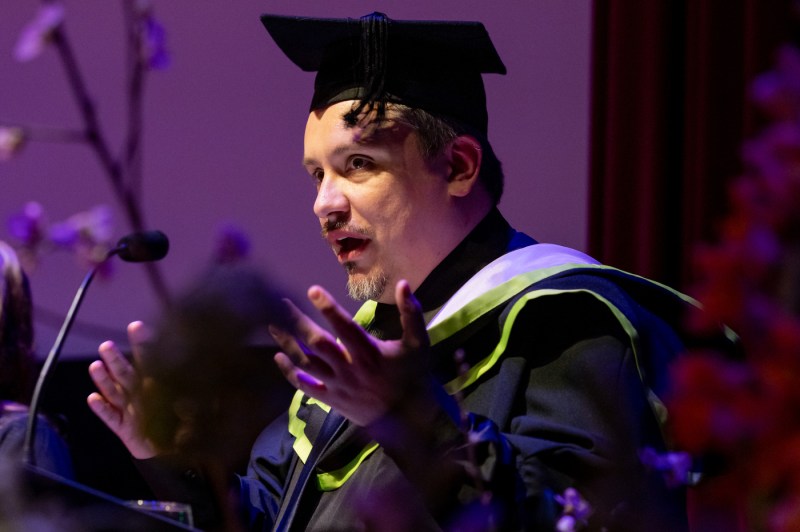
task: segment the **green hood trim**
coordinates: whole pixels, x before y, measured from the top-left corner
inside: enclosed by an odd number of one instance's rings
[[[500,340],[489,356],[476,363],[467,371],[444,385],[445,390],[452,395],[463,390],[475,382],[495,365],[504,353],[508,345],[508,341],[516,318],[522,309],[530,302],[540,298],[570,293],[583,293],[591,295],[607,306],[614,316],[619,322],[630,340],[640,378],[644,378],[639,364],[638,349],[638,333],[630,321],[616,306],[599,294],[590,290],[566,290],[545,289],[535,290],[524,294],[512,305],[503,324]]]
[[[372,441],[365,448],[361,450],[353,460],[341,468],[335,471],[320,473],[317,476],[317,482],[318,488],[322,491],[331,491],[339,488],[352,476],[363,461],[376,450],[379,448],[379,443]]]
[[[289,422],[288,429],[291,435],[295,437],[295,441],[293,445],[293,449],[303,463],[307,460],[312,448],[312,444],[305,434],[306,422],[299,418],[297,414],[303,403],[304,393],[298,390],[294,395],[288,411]],[[313,405],[317,406],[327,413],[331,410],[329,406],[313,398],[309,397],[305,404],[309,406]]]
[[[337,489],[343,485],[357,469],[362,462],[380,446],[375,442],[371,442],[359,452],[353,460],[337,470],[316,474],[317,487],[322,491],[331,491]],[[304,403],[305,395],[298,389],[293,398],[289,410],[289,417],[288,430],[295,439],[293,449],[301,461],[305,464],[312,449],[312,444],[305,433],[306,422],[297,416],[299,409]],[[328,405],[309,397],[305,402],[305,406],[315,406],[327,413],[331,410]]]
[[[604,304],[618,321],[630,340],[637,369],[642,380],[643,376],[639,360],[639,335],[631,321],[620,309],[599,293],[588,289],[543,289],[524,292],[534,284],[547,278],[573,270],[594,269],[612,271],[656,285],[693,305],[699,305],[694,299],[660,283],[604,265],[580,263],[566,263],[517,274],[505,281],[471,298],[459,308],[449,309],[447,303],[431,322],[428,331],[433,345],[446,339],[477,319],[519,295],[518,300],[513,303],[503,323],[500,340],[488,356],[475,364],[465,373],[444,384],[445,390],[451,395],[463,390],[474,383],[497,363],[505,352],[515,320],[526,304],[538,299],[569,293],[585,293],[594,297]],[[361,463],[380,446],[375,442],[371,442],[347,464],[338,470],[317,474],[317,485],[321,491],[335,490],[343,485],[355,472]],[[304,433],[305,423],[296,416],[304,394],[298,391],[289,412],[289,431],[295,438],[294,449],[303,462],[308,457],[312,445]],[[366,301],[354,315],[354,321],[365,327],[372,323],[377,305],[376,301]],[[666,407],[654,393],[650,392],[648,399],[661,424],[666,420]],[[318,406],[327,412],[331,407],[315,401]],[[312,404],[313,398],[306,404]]]

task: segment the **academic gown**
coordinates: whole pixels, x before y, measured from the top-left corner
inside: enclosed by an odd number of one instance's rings
[[[571,486],[593,507],[583,530],[686,530],[685,490],[668,488],[660,474],[646,470],[638,455],[644,448],[667,451],[662,431],[665,409],[660,400],[667,388],[668,363],[685,349],[676,327],[688,303],[685,297],[661,285],[597,263],[580,252],[537,242],[511,228],[495,209],[429,275],[415,293],[423,308],[431,342],[430,370],[448,394],[458,398],[461,428],[448,416],[420,412],[420,422],[430,424],[441,448],[460,450],[469,442],[464,475],[435,501],[421,495],[427,484],[436,487],[440,470],[434,464],[429,471],[415,466],[405,447],[409,440],[399,433],[378,446],[364,430],[339,419],[299,498],[291,496],[305,460],[312,454],[329,408],[297,392],[288,412],[269,425],[254,443],[248,473],[240,477],[242,517],[248,530],[271,530],[278,518],[288,530],[552,530],[563,509],[558,499]],[[202,473],[168,456],[137,462],[158,497],[192,503],[196,523],[203,529],[219,526],[219,517]],[[378,338],[399,338],[399,315],[395,306],[366,302],[354,318]],[[286,526],[287,511],[294,516]]]
[[[451,419],[435,419],[443,440],[463,444],[458,435],[469,434],[473,472],[433,507],[417,493],[421,476],[403,456],[402,440],[379,447],[362,428],[343,422],[319,460],[301,497],[293,509],[292,530],[355,530],[378,526],[381,530],[463,529],[467,522],[477,531],[492,526],[501,530],[552,530],[562,508],[557,499],[569,487],[575,487],[593,508],[588,529],[627,530],[686,530],[684,490],[667,488],[661,476],[645,469],[638,456],[643,448],[666,451],[660,420],[664,412],[658,396],[665,391],[668,362],[684,349],[675,328],[687,299],[661,285],[599,264],[575,251],[539,243],[516,231],[494,209],[426,279],[415,293],[424,311],[432,342],[431,370],[447,391],[458,396],[465,426],[460,432]],[[286,503],[328,412],[328,407],[298,392],[289,411],[265,429],[254,445],[248,474],[240,479],[248,528],[269,530],[287,510]],[[355,318],[378,338],[398,338],[401,332],[397,307],[368,301]],[[475,272],[493,270],[486,279],[475,282]]]

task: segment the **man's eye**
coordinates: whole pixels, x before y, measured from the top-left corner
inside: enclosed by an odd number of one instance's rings
[[[324,172],[320,169],[316,169],[318,170],[314,170],[311,174],[311,176],[316,183],[317,183],[321,182],[324,177]]]
[[[350,161],[350,165],[353,169],[358,170],[363,169],[369,166],[370,161],[368,159],[361,157],[353,157]]]

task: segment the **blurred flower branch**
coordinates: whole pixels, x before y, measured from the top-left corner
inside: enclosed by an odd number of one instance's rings
[[[778,51],[775,68],[754,80],[751,89],[752,100],[766,116],[764,127],[743,145],[744,172],[729,184],[729,211],[721,222],[718,242],[700,247],[695,253],[697,280],[692,292],[705,306],[706,314],[692,316],[691,327],[699,333],[724,322],[740,336],[742,353],[736,359],[713,348],[694,351],[674,366],[675,386],[670,403],[673,431],[678,446],[704,459],[711,472],[695,489],[701,529],[800,531],[800,332],[800,48],[787,44]]]
[[[22,30],[14,51],[15,59],[25,62],[35,59],[49,47],[54,48],[63,66],[70,89],[80,113],[82,124],[80,129],[70,129],[34,127],[16,124],[0,124],[0,160],[7,159],[19,153],[29,141],[84,143],[90,147],[107,177],[116,200],[124,213],[128,223],[133,230],[148,229],[142,210],[142,160],[143,100],[146,75],[149,70],[166,68],[169,64],[169,57],[166,50],[164,29],[154,16],[152,5],[147,0],[121,0],[126,38],[126,98],[127,112],[124,136],[119,154],[114,153],[102,129],[95,104],[81,70],[65,29],[65,7],[58,0],[43,2],[33,20]],[[10,222],[11,231],[22,241],[22,245],[35,254],[45,240],[41,227],[35,231],[31,229],[33,225],[42,223],[41,207],[28,206]],[[91,211],[71,220],[78,223],[77,232],[81,237],[72,242],[93,243],[95,250],[87,256],[90,260],[104,257],[102,249],[110,249],[110,232],[103,230],[87,231],[87,217],[92,218]],[[156,263],[146,263],[149,280],[158,298],[164,303],[169,302],[169,293]],[[55,243],[62,246],[69,245],[71,241],[55,238]],[[26,231],[19,231],[26,216],[29,220]]]

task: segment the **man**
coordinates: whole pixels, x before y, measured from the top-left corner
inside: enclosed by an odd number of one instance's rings
[[[642,279],[602,266],[580,252],[538,242],[512,229],[496,208],[502,192],[502,170],[487,139],[487,119],[482,74],[506,71],[481,23],[397,22],[376,13],[357,20],[309,19],[266,15],[261,19],[276,43],[301,69],[318,72],[304,139],[304,166],[318,187],[314,210],[326,239],[347,273],[349,294],[366,301],[353,320],[319,285],[309,288],[308,298],[329,324],[330,332],[289,303],[290,326],[269,329],[282,350],[274,359],[297,392],[287,413],[266,428],[254,445],[248,474],[240,480],[248,528],[281,530],[428,529],[552,529],[561,513],[595,528],[679,530],[686,527],[681,490],[667,491],[662,479],[638,460],[642,448],[665,449],[658,417],[667,363],[682,347],[670,324],[679,317],[684,301],[678,294]],[[135,380],[114,347],[106,343],[91,370],[101,392],[90,397],[90,405],[148,468],[159,451],[136,430],[123,391]],[[168,483],[173,496],[197,501],[203,482],[185,476]],[[594,508],[590,517],[575,508],[565,490],[573,487]],[[142,327],[130,329],[135,345]]]

